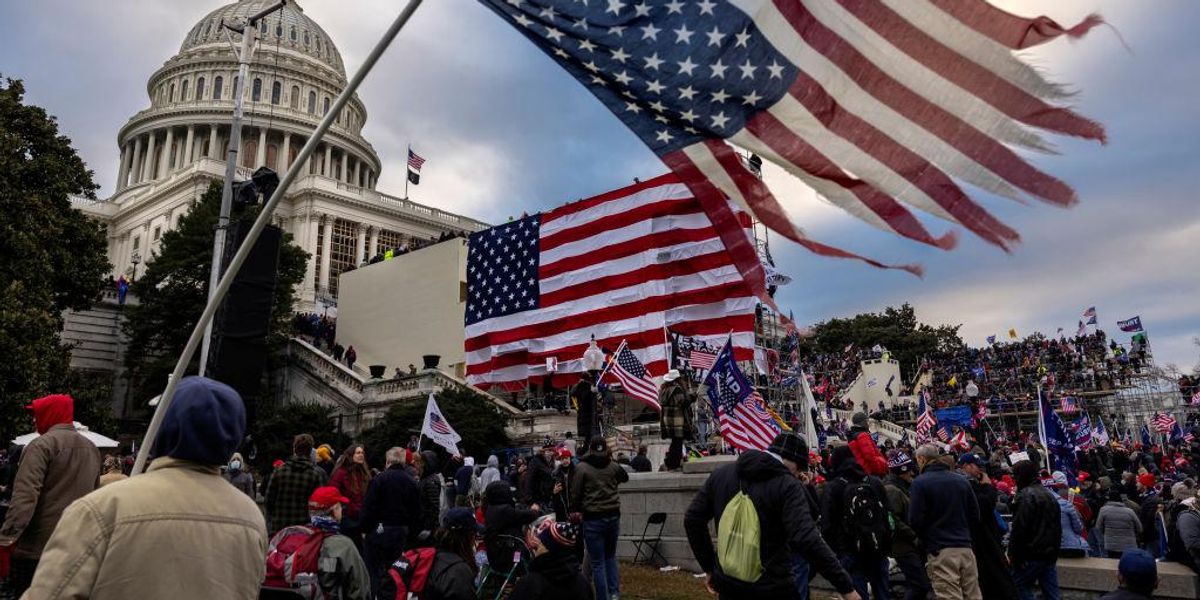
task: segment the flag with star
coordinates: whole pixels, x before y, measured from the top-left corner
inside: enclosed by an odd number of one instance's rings
[[[880,229],[945,250],[955,246],[955,232],[933,233],[910,211],[911,207],[965,228],[998,247],[1008,249],[1020,236],[970,197],[960,182],[1017,201],[1033,198],[1057,205],[1073,205],[1077,196],[1067,184],[1032,167],[1014,148],[1049,150],[1051,146],[1034,129],[1104,141],[1104,128],[1062,106],[1069,90],[1047,81],[1014,52],[1065,35],[1077,37],[1101,21],[1095,16],[1068,30],[1047,18],[1025,19],[1002,11],[981,0],[480,0],[543,50],[592,92],[683,180],[701,202],[746,281],[760,298],[766,296],[763,269],[751,243],[743,237],[725,198],[747,208],[757,220],[818,255],[861,259],[875,266],[921,272],[917,265],[889,265],[812,240],[789,215],[790,211],[756,174],[757,161],[743,160],[733,145],[786,169],[832,203]]]

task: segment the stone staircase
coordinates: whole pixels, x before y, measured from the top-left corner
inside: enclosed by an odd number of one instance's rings
[[[914,430],[905,428],[890,421],[871,418],[868,421],[868,428],[871,432],[879,434],[881,438],[889,439],[894,442],[898,442],[904,438],[905,432],[908,435],[910,442],[915,444],[916,434]],[[835,418],[849,422],[853,415],[852,411],[837,409],[831,409]]]
[[[116,292],[106,291],[101,300],[88,310],[80,311],[65,311],[64,316],[64,327],[61,335],[63,342],[71,346],[71,368],[93,371],[116,372],[121,367],[126,340],[121,328],[124,321],[123,307],[117,304]]]

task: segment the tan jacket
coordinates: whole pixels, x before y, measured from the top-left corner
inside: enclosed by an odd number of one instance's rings
[[[85,599],[95,600],[138,598],[181,600],[197,599],[256,600],[264,577],[267,539],[264,519],[255,502],[221,478],[218,468],[171,458],[155,459],[147,473],[108,485],[75,502],[64,514],[60,526],[46,547],[26,600]]]
[[[15,558],[38,559],[68,504],[97,488],[102,459],[97,447],[77,432],[71,424],[60,424],[52,427],[44,434],[31,441],[22,452],[13,490],[10,506],[0,531],[0,543],[17,542],[12,555]]]

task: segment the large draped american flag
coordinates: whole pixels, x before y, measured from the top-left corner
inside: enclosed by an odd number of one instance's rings
[[[758,302],[744,282],[700,204],[674,174],[670,174],[471,234],[468,243],[465,349],[468,382],[480,387],[498,385],[510,390],[522,389],[529,379],[552,375],[555,385],[570,384],[582,370],[582,355],[593,335],[601,348],[617,349],[623,340],[652,378],[668,371],[666,329],[717,345],[732,333],[734,357],[740,361],[753,359],[755,309]],[[739,235],[749,239],[749,216],[735,211]],[[553,374],[547,368],[547,358],[557,359]]]
[[[1015,16],[979,0],[480,0],[531,40],[593,93],[681,178],[702,204],[751,290],[765,300],[762,265],[737,225],[726,199],[731,198],[768,227],[820,255],[861,259],[877,267],[900,268],[919,274],[917,265],[889,265],[812,240],[789,216],[787,209],[733,150],[731,143],[789,171],[834,205],[880,229],[945,250],[955,246],[955,232],[933,233],[909,210],[914,208],[966,229],[1006,251],[1020,236],[963,191],[960,182],[1018,202],[1031,198],[1062,206],[1076,202],[1076,194],[1063,182],[1031,166],[1013,148],[1049,151],[1053,149],[1034,129],[1104,141],[1103,127],[1061,106],[1070,91],[1048,81],[1013,52],[1065,35],[1078,37],[1101,21],[1095,16],[1068,30],[1045,17],[1031,19]]]

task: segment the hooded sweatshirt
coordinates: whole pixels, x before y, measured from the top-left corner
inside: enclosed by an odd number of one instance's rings
[[[69,425],[73,424],[73,399],[67,395],[49,395],[33,401],[27,408],[33,412],[37,433],[41,435],[46,433],[53,425],[65,424]]]
[[[495,455],[490,455],[487,461],[487,465],[480,475],[480,488],[486,490],[490,484],[500,480],[501,474],[499,468],[499,458]]]
[[[617,487],[622,483],[629,481],[629,475],[620,465],[616,463],[606,454],[588,453],[576,468],[576,473],[571,484],[570,505],[573,509],[581,511],[585,520],[598,519],[620,515],[620,500]]]
[[[246,426],[244,405],[238,393],[226,384],[211,379],[193,376],[184,378],[179,384],[172,402],[163,420],[151,453],[155,458],[166,456],[212,466],[223,465],[237,449],[243,441]]]

